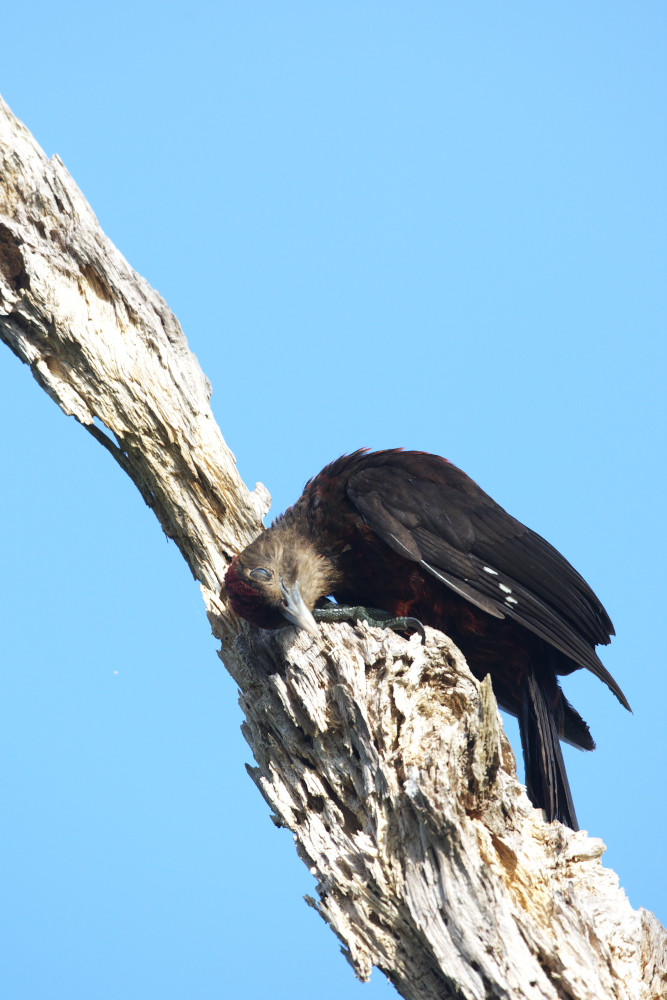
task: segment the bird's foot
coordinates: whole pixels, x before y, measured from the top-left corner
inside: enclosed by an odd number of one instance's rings
[[[420,634],[422,645],[426,643],[426,637],[424,627],[418,619],[410,617],[394,617],[388,612],[379,609],[360,606],[352,606],[340,605],[327,600],[326,605],[315,609],[313,615],[316,621],[321,622],[365,621],[372,627],[389,628],[396,631],[415,631]]]

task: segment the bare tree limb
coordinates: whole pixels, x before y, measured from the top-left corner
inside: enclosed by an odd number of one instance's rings
[[[293,830],[299,854],[318,879],[319,901],[308,900],[332,926],[359,977],[367,979],[374,965],[383,969],[404,997],[424,1000],[502,998],[506,1000],[656,1000],[667,996],[667,934],[650,912],[633,911],[613,872],[602,867],[603,842],[544,820],[524,796],[488,678],[481,686],[471,675],[459,651],[443,634],[427,629],[428,644],[364,626],[328,625],[317,639],[289,628],[274,634],[251,629],[228,611],[221,587],[230,557],[257,535],[271,498],[260,484],[251,494],[241,480],[209,407],[210,388],[176,320],[160,296],[130,266],[102,232],[94,214],[58,157],[49,160],[22,124],[0,102],[0,336],[65,412],[76,417],[109,451],[130,476],[201,584],[214,633],[222,640],[225,663],[241,689],[245,734],[259,765],[248,770],[272,810],[275,823]]]

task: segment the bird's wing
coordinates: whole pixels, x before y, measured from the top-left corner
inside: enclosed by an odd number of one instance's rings
[[[495,617],[510,616],[605,682],[625,707],[630,708],[622,691],[594,652],[596,643],[608,643],[614,627],[591,588],[561,554],[542,538],[509,515],[468,478],[462,490],[460,480],[454,485],[422,479],[404,469],[385,465],[361,470],[347,482],[348,498],[369,526],[399,554],[424,566],[427,571],[470,602]]]

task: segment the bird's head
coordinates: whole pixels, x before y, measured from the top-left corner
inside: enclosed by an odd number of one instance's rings
[[[333,567],[329,560],[317,552],[310,540],[283,529],[274,528],[268,530],[233,560],[225,578],[225,583],[233,610],[254,625],[267,629],[278,629],[290,623],[315,635],[320,633],[312,612],[318,600],[332,591],[334,582]]]

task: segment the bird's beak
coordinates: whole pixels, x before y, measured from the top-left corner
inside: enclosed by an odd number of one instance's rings
[[[314,636],[320,635],[316,621],[304,601],[298,583],[288,586],[282,579],[280,584],[283,597],[282,614],[293,624]]]

